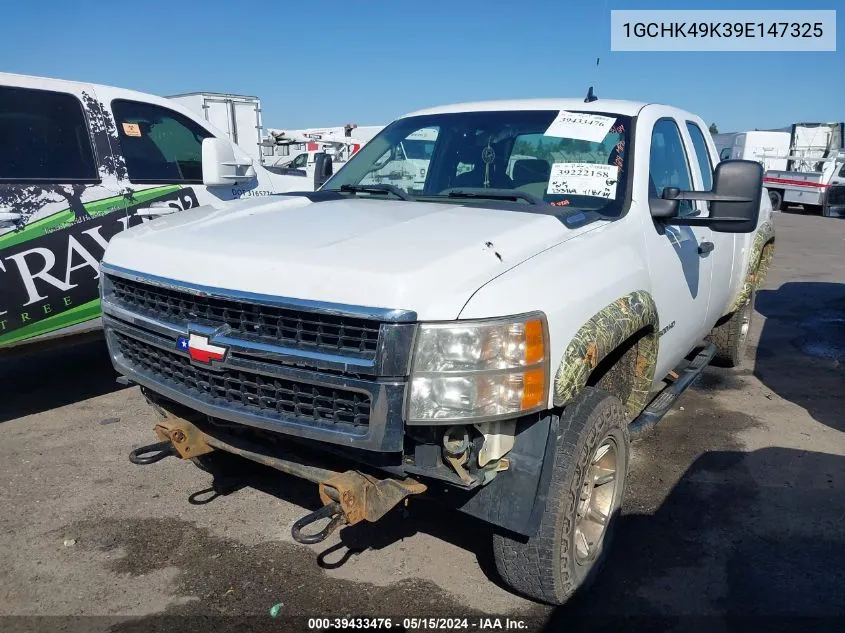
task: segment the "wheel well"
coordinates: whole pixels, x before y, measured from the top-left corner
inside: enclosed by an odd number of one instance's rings
[[[643,367],[645,355],[643,353],[644,342],[648,339],[654,345],[656,341],[656,334],[653,328],[649,326],[640,330],[624,341],[598,363],[589,376],[586,384],[612,394],[619,398],[625,405],[631,415],[635,415],[640,412],[636,409],[644,405],[639,402],[639,394],[634,393],[637,386],[638,377],[642,380],[647,373],[649,383],[653,372],[653,367]],[[642,390],[641,384],[638,391]]]

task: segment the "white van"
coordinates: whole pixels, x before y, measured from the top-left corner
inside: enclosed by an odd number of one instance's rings
[[[37,77],[0,73],[0,353],[11,347],[99,327],[99,263],[108,241],[116,234],[153,217],[201,205],[215,205],[235,199],[314,189],[314,181],[303,176],[274,174],[255,162],[239,147],[199,115],[169,99],[118,88]]]

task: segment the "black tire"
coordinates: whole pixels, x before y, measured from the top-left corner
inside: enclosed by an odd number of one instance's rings
[[[494,556],[499,574],[510,587],[527,596],[549,604],[563,604],[578,590],[586,587],[594,579],[606,557],[621,505],[630,454],[630,441],[624,408],[619,398],[589,386],[577,400],[565,408],[561,416],[552,477],[538,533],[531,539],[508,534],[494,534]],[[610,442],[616,450],[616,473],[613,490],[606,494],[610,494],[608,518],[603,534],[594,541],[597,546],[591,556],[582,558],[575,543],[579,517],[585,502],[582,495],[597,449]],[[601,488],[590,486],[593,493]]]
[[[783,204],[783,192],[779,190],[769,189],[768,192],[771,204],[773,211],[781,211]]]
[[[728,319],[714,327],[706,340],[716,345],[717,351],[711,363],[720,367],[733,368],[741,365],[745,357],[749,329],[753,320],[756,291],[752,291],[749,301],[741,308],[732,314]]]

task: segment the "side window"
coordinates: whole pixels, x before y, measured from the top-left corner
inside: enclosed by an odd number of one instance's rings
[[[695,123],[687,122],[687,128],[692,141],[702,178],[702,182],[704,189],[708,191],[712,189],[713,171],[713,167],[710,156],[704,136],[700,128]]]
[[[81,102],[71,94],[15,87],[0,87],[0,181],[81,182],[99,182],[99,175]]]
[[[668,187],[676,187],[682,190],[692,190],[691,178],[689,164],[683,145],[679,129],[675,121],[671,119],[662,119],[656,122],[652,132],[649,171],[649,197],[661,197],[664,189]],[[690,201],[681,201],[679,211],[680,215],[688,215],[695,211]]]
[[[140,183],[202,183],[202,140],[213,135],[204,128],[182,115],[166,108],[147,103],[122,100],[114,100],[112,105],[130,181]]]

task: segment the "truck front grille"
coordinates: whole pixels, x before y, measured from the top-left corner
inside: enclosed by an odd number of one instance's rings
[[[368,394],[300,382],[278,377],[271,377],[238,369],[222,368],[202,368],[195,365],[186,357],[114,331],[113,338],[117,352],[132,369],[148,376],[157,382],[193,396],[209,404],[250,411],[264,417],[293,418],[308,423],[343,425],[354,433],[366,434],[370,418],[371,401]]]
[[[195,294],[109,275],[113,295],[110,299],[126,309],[170,323],[179,324],[200,323],[214,326],[227,324],[234,334],[268,343],[332,354],[351,355],[366,359],[375,357],[379,338],[379,322],[362,318],[324,314],[272,306],[226,298]]]

